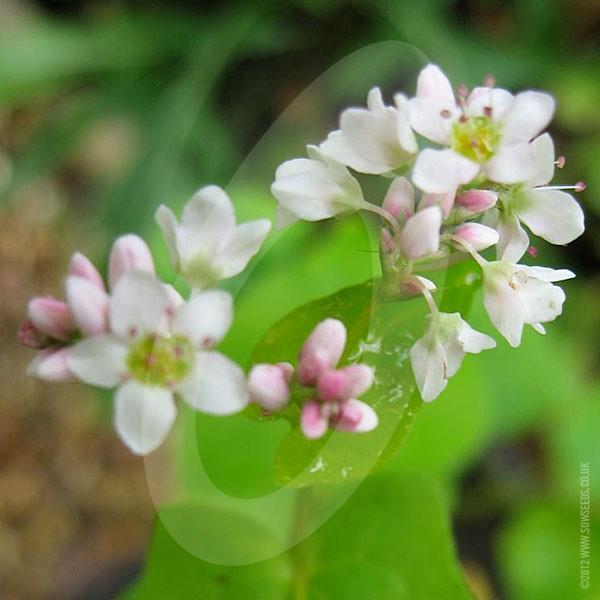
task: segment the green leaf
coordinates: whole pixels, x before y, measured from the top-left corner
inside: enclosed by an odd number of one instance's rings
[[[207,563],[184,550],[172,537],[162,524],[156,529],[143,578],[125,597],[129,600],[179,599],[200,598],[207,600],[270,600],[291,598],[341,600],[352,598],[386,600],[466,600],[470,597],[454,555],[447,501],[440,488],[423,475],[402,476],[380,475],[366,479],[348,502],[314,534],[279,556],[250,565],[224,566]],[[168,508],[171,518],[175,513],[184,529],[197,540],[196,548],[201,555],[203,545],[212,544],[224,549],[256,543],[262,546],[268,542],[267,534],[235,514],[224,515],[202,506],[182,506]],[[294,525],[297,530],[303,528],[303,520],[313,501],[310,491],[302,490],[298,500],[304,508],[296,513]],[[224,524],[225,529],[219,530],[214,523]]]
[[[581,589],[579,580],[581,555],[580,550],[580,519],[579,510],[566,510],[559,505],[545,503],[532,505],[524,508],[511,520],[499,539],[498,552],[500,569],[509,597],[515,600],[533,600],[594,599],[600,597],[600,587],[594,573],[594,557],[600,556],[600,524],[592,518],[588,534],[589,550],[588,558],[591,558],[591,576],[589,589]],[[578,473],[578,464],[573,464],[571,468]],[[578,492],[578,486],[573,491],[575,496]]]
[[[348,331],[348,339],[345,352],[340,364],[360,361],[374,367],[376,378],[374,386],[362,399],[373,406],[379,416],[379,425],[373,432],[361,434],[331,431],[321,440],[306,440],[299,428],[298,398],[293,399],[284,416],[295,426],[283,440],[275,459],[275,479],[278,484],[302,487],[322,483],[331,483],[364,477],[375,467],[384,464],[401,446],[412,424],[414,417],[423,404],[416,390],[409,358],[410,347],[423,332],[427,307],[420,298],[399,302],[384,302],[377,295],[377,283],[368,282],[360,285],[350,287],[299,308],[272,327],[257,346],[252,357],[254,363],[286,360],[294,363],[298,352],[309,333],[323,318],[334,317],[343,321]],[[442,305],[447,310],[467,309],[479,281],[477,277],[472,277],[471,265],[461,264],[449,269],[445,288],[441,291]],[[253,407],[248,413],[257,417],[258,413]]]

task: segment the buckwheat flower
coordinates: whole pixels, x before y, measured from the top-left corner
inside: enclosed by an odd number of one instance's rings
[[[292,365],[285,362],[274,364],[258,364],[253,366],[248,377],[248,389],[251,403],[252,401],[267,411],[272,412],[280,410],[288,404],[290,395],[289,384],[294,371]]]
[[[307,401],[303,404],[301,412],[301,428],[305,436],[311,439],[319,438],[331,427],[337,430],[357,433],[370,431],[378,425],[378,419],[376,413],[369,405],[356,399],[370,388],[373,382],[373,371],[369,366],[360,364],[349,365],[341,369],[335,369],[343,352],[346,341],[346,329],[341,321],[334,319],[326,319],[317,325],[306,341],[301,351],[297,374],[297,379],[302,385],[315,387],[315,398]]]
[[[493,324],[514,348],[520,345],[524,325],[529,324],[540,333],[546,333],[542,323],[551,321],[561,314],[565,296],[563,290],[552,283],[573,278],[575,274],[566,269],[555,270],[550,268],[520,265],[505,261],[482,262],[484,302],[486,310]]]
[[[172,264],[192,287],[194,293],[213,286],[221,280],[235,276],[244,270],[250,260],[259,250],[270,229],[270,222],[265,218],[237,225],[233,204],[224,190],[217,186],[211,185],[201,189],[185,204],[179,223],[171,209],[163,205],[157,209],[155,218],[162,230],[169,252]]]
[[[584,214],[576,200],[564,190],[579,190],[581,185],[569,186],[548,186],[554,175],[555,157],[553,142],[549,134],[543,134],[534,140],[530,145],[535,161],[536,168],[529,179],[510,187],[507,191],[501,194],[500,208],[497,227],[500,237],[498,245],[498,258],[514,262],[519,261],[529,246],[529,236],[520,224],[525,224],[534,234],[553,244],[565,245],[571,242],[584,232]]]
[[[300,158],[287,161],[277,168],[271,190],[272,194],[278,201],[283,211],[278,213],[278,227],[288,224],[295,218],[310,221],[319,221],[340,214],[359,210],[366,205],[359,183],[343,165],[326,156],[316,146],[307,146],[308,158]]]
[[[413,345],[410,351],[411,363],[416,382],[422,398],[425,402],[431,402],[446,388],[449,378],[453,376],[458,370],[466,353],[479,353],[483,350],[494,348],[496,344],[494,339],[475,330],[463,319],[459,313],[437,313],[431,315],[429,325],[424,336]]]
[[[390,172],[408,162],[419,149],[408,119],[408,104],[406,99],[400,95],[395,97],[396,107],[385,106],[379,87],[370,90],[367,100],[367,108],[350,108],[343,111],[340,118],[340,129],[330,133],[328,137],[319,147],[322,152],[336,161],[361,173],[372,174],[382,174]]]
[[[157,448],[165,439],[177,415],[173,397],[176,393],[195,409],[211,414],[226,415],[240,411],[247,405],[248,397],[244,375],[240,367],[212,348],[221,340],[229,328],[232,320],[232,298],[227,292],[216,290],[200,293],[174,311],[169,293],[153,274],[131,269],[121,276],[112,294],[109,313],[109,332],[82,340],[69,349],[67,360],[69,369],[81,380],[92,385],[109,388],[118,387],[115,398],[115,427],[123,442],[136,454],[146,454]]]
[[[425,149],[418,155],[413,172],[413,182],[422,190],[429,193],[455,192],[459,185],[470,183],[481,171],[492,181],[507,184],[517,183],[528,179],[535,167],[535,163],[529,143],[547,126],[553,115],[555,104],[553,98],[548,94],[536,91],[525,91],[514,96],[506,90],[490,87],[476,87],[464,102],[457,102],[448,79],[436,65],[429,65],[421,71],[418,79],[416,97],[410,100],[409,107],[410,119],[413,129],[425,137],[448,148],[442,150]]]

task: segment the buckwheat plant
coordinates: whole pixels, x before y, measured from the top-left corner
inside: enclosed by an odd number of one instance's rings
[[[518,264],[527,251],[534,255],[525,229],[553,244],[566,245],[584,232],[583,211],[567,190],[582,191],[585,185],[550,186],[556,167],[563,167],[564,157],[556,158],[551,136],[544,132],[554,113],[554,99],[546,93],[528,90],[514,96],[489,80],[469,93],[463,85],[455,92],[438,66],[428,65],[419,75],[414,99],[396,93],[393,106],[386,105],[378,87],[369,91],[366,108],[349,108],[341,113],[340,126],[318,146],[307,146],[308,157],[289,160],[278,167],[271,190],[278,203],[277,221],[280,228],[297,220],[318,221],[359,211],[374,213],[380,221],[381,294],[398,299],[422,296],[429,307],[420,336],[410,348],[410,362],[422,400],[429,403],[443,391],[466,355],[495,347],[495,339],[472,328],[459,312],[442,312],[436,301],[436,285],[422,274],[462,260],[474,260],[482,273],[484,306],[494,327],[514,347],[519,346],[525,324],[544,334],[544,324],[560,316],[566,294],[554,283],[574,277],[570,270]],[[33,298],[20,332],[21,343],[40,351],[29,367],[29,374],[49,381],[78,381],[115,390],[115,430],[134,453],[145,455],[162,444],[176,419],[175,397],[197,410],[214,415],[231,415],[253,404],[266,416],[288,411],[293,398],[298,405],[296,419],[305,438],[320,439],[329,429],[360,434],[376,429],[380,419],[371,405],[358,399],[374,385],[374,368],[359,362],[339,366],[347,341],[347,326],[336,318],[324,318],[308,335],[295,366],[288,362],[254,364],[246,376],[241,367],[215,349],[232,325],[234,304],[230,293],[217,289],[221,281],[241,273],[262,245],[271,227],[267,219],[237,225],[232,203],[223,189],[210,185],[198,191],[184,207],[180,220],[169,207],[161,206],[156,213],[173,265],[192,290],[189,299],[183,299],[174,288],[158,280],[148,246],[136,235],[125,235],[114,242],[109,262],[108,287],[92,263],[80,253],[72,256],[65,285],[65,299]],[[387,178],[387,193],[377,202],[368,201],[354,173]],[[437,146],[419,148],[421,138]]]

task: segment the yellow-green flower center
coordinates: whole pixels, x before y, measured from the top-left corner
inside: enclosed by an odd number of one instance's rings
[[[498,148],[501,136],[498,124],[493,121],[491,117],[487,116],[479,116],[458,120],[453,126],[451,141],[451,145],[452,149],[472,160],[481,163],[487,161],[494,155]]]
[[[134,378],[145,384],[166,387],[171,387],[183,379],[192,369],[194,353],[190,342],[185,336],[171,336],[147,335],[131,345],[127,358],[128,371]]]

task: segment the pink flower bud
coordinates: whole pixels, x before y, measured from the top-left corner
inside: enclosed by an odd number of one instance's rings
[[[20,344],[26,347],[40,349],[49,345],[51,338],[37,328],[30,319],[25,319],[21,324],[17,336]]]
[[[67,341],[76,330],[76,324],[68,304],[51,297],[39,297],[31,300],[28,305],[27,313],[30,320],[37,329],[46,334],[52,338],[63,341]]]
[[[456,228],[454,232],[454,236],[461,238],[470,244],[475,250],[480,251],[498,243],[499,237],[497,231],[487,226],[477,223],[466,223]]]
[[[28,375],[49,381],[74,381],[77,379],[67,366],[67,360],[68,348],[48,348],[40,353],[30,364],[27,371]]]
[[[420,210],[408,220],[402,232],[400,239],[400,245],[403,255],[412,261],[436,253],[439,249],[440,228],[442,221],[442,214],[440,209],[436,205]]]
[[[397,177],[392,182],[386,194],[382,207],[390,213],[395,218],[407,219],[414,214],[414,188],[406,177]]]
[[[342,355],[346,341],[346,329],[343,323],[336,319],[326,319],[317,325],[306,341],[301,351],[297,375],[300,384],[309,386],[316,385],[318,379],[322,373],[335,367]]]
[[[134,269],[144,271],[151,273],[155,273],[154,263],[149,249],[146,243],[137,235],[130,234],[119,237],[113,244],[109,261],[109,282],[111,289],[115,289],[117,282],[126,271]]]
[[[66,282],[66,294],[68,302],[81,333],[85,336],[91,336],[103,333],[108,329],[108,313],[109,299],[107,294],[93,283],[88,280],[81,277],[69,276]]]
[[[355,399],[351,399],[341,404],[335,427],[336,430],[359,433],[367,432],[376,428],[378,424],[378,417],[372,407],[365,403]]]
[[[423,195],[419,204],[419,211],[432,206],[438,206],[441,210],[444,219],[448,217],[454,205],[455,197],[455,192],[453,191],[446,193],[429,193]]]
[[[86,279],[95,285],[95,286],[104,291],[104,283],[102,278],[98,271],[89,259],[84,255],[80,253],[74,253],[71,259],[69,267],[69,275],[80,277]]]
[[[287,404],[289,399],[289,382],[294,368],[288,363],[280,363],[278,364],[257,364],[251,370],[248,379],[248,389],[251,400],[263,408],[271,412],[279,410]]]
[[[469,190],[459,195],[456,199],[456,204],[465,209],[472,214],[483,212],[495,206],[498,197],[496,193],[488,190]]]
[[[322,401],[334,401],[344,399],[349,386],[348,375],[341,370],[333,370],[322,374],[317,383],[317,390],[319,397]]]
[[[346,387],[344,400],[358,397],[370,389],[374,380],[374,373],[372,367],[364,364],[356,364],[345,367],[341,370],[346,377]]]
[[[310,439],[318,439],[324,435],[328,428],[328,419],[321,414],[321,407],[319,403],[313,400],[309,400],[302,406],[300,426],[305,436]]]

